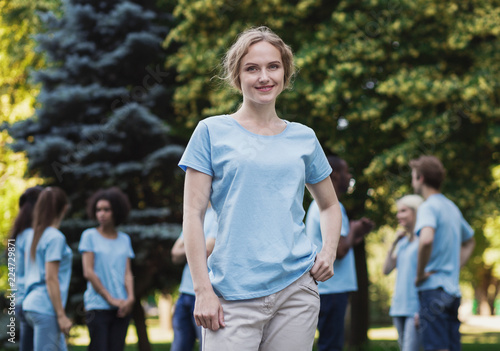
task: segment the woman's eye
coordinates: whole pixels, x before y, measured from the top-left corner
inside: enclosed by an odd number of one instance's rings
[[[256,68],[254,67],[249,67],[248,66],[247,71],[250,72],[256,71]]]

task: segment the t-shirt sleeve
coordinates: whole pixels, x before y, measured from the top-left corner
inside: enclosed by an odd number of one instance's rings
[[[81,236],[78,249],[80,253],[87,252],[94,252],[94,249],[91,237],[91,233],[88,231],[84,231]]]
[[[345,208],[342,203],[339,203],[341,208],[341,212],[342,216],[341,215],[342,220],[341,229],[341,236],[346,237],[348,236],[350,229],[350,224],[348,216],[346,211]]]
[[[474,231],[469,224],[464,218],[462,218],[461,223],[461,236],[462,242],[464,242],[472,238],[474,234]]]
[[[132,259],[135,258],[135,254],[132,247],[131,240],[129,235],[125,234],[127,245],[128,255],[127,253],[128,258]]]
[[[197,126],[194,131],[179,163],[179,167],[186,171],[188,167],[209,175],[213,176],[213,172],[211,158],[211,148],[209,131],[207,125],[202,121]]]
[[[311,162],[307,165],[306,170],[306,183],[310,184],[314,184],[319,182],[323,180],[331,174],[332,169],[320,144],[315,135],[314,136],[314,150],[311,156]]]
[[[414,231],[416,235],[419,235],[421,230],[425,227],[430,227],[436,229],[437,227],[437,220],[438,220],[436,211],[435,211],[429,206],[424,203],[418,209],[417,213],[417,217]]]
[[[64,255],[64,253],[66,245],[66,241],[64,236],[62,235],[57,235],[50,239],[50,240],[47,244],[45,258],[45,262],[48,262],[61,261]]]

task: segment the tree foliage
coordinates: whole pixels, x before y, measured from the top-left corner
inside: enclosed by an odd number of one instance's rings
[[[498,207],[500,189],[493,179],[493,168],[500,163],[500,88],[500,4],[499,0],[453,2],[394,0],[324,1],[314,0],[292,1],[277,0],[251,1],[181,0],[174,12],[180,22],[167,38],[166,45],[182,45],[176,54],[168,58],[167,66],[177,69],[179,83],[174,96],[174,105],[177,118],[192,128],[198,120],[210,115],[235,111],[241,99],[238,93],[220,87],[217,68],[223,55],[239,32],[251,26],[268,25],[294,49],[299,72],[292,91],[284,92],[278,103],[278,114],[283,118],[304,123],[313,127],[326,150],[337,152],[353,167],[357,190],[345,202],[353,217],[368,215],[380,225],[386,223],[395,227],[394,199],[411,192],[409,160],[423,154],[434,154],[442,160],[448,173],[443,192],[456,202],[475,229],[478,245],[470,268],[475,271],[484,268],[483,250],[494,243],[482,235],[486,217]],[[477,282],[477,275],[469,274],[470,279]]]
[[[136,255],[133,265],[136,282],[136,296],[140,307],[139,298],[155,288],[160,289],[175,286],[180,277],[180,269],[171,265],[169,248],[179,233],[181,197],[180,184],[182,172],[176,165],[183,149],[171,139],[169,96],[169,86],[174,76],[162,67],[167,53],[160,46],[168,31],[169,16],[157,11],[153,3],[146,1],[68,1],[64,2],[62,17],[50,12],[41,15],[48,32],[37,36],[38,49],[47,55],[47,66],[34,72],[34,77],[41,85],[36,104],[36,112],[33,117],[13,125],[8,131],[15,139],[13,150],[26,152],[28,159],[28,175],[44,177],[46,184],[62,187],[70,196],[72,207],[69,220],[63,222],[62,229],[75,252],[83,229],[96,224],[86,220],[85,208],[86,200],[97,189],[117,185],[128,194],[133,208],[130,218],[121,229],[130,235]],[[75,255],[71,292],[70,311],[81,311],[81,294],[85,288],[79,255]]]
[[[38,88],[29,79],[29,69],[43,67],[43,57],[34,50],[35,44],[32,35],[41,31],[41,25],[35,12],[41,12],[53,9],[59,4],[59,0],[31,2],[12,0],[1,0],[0,6],[0,123],[13,123],[33,115],[33,106]],[[39,178],[27,180],[24,176],[27,164],[24,154],[14,152],[5,146],[14,140],[3,130],[0,134],[0,251],[4,251],[6,239],[18,210],[18,201],[21,194],[26,188],[40,182]],[[0,290],[6,290],[6,279],[0,279]],[[7,267],[1,266],[2,271]],[[6,278],[6,273],[1,275]]]

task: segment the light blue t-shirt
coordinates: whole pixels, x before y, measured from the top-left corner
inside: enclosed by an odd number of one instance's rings
[[[206,118],[198,124],[178,165],[184,170],[188,167],[212,176],[212,183],[210,200],[218,218],[218,233],[214,250],[208,261],[210,279],[216,293],[227,300],[237,300],[255,298],[269,295],[284,289],[313,267],[316,254],[316,248],[305,233],[303,201],[305,183],[316,184],[330,175],[331,168],[313,130],[299,123],[289,122],[281,133],[271,136],[257,135],[245,129],[229,115]]]
[[[474,232],[468,223],[466,222],[457,206],[442,194],[435,194],[428,197],[419,208],[417,214],[417,219],[415,227],[415,232],[418,236],[424,227],[429,227],[434,228],[435,232],[430,260],[425,268],[426,272],[436,271],[431,276],[416,288],[421,291],[442,288],[449,294],[457,297],[461,296],[459,286],[460,256],[461,248],[461,244],[473,237]]]
[[[205,241],[209,238],[216,238],[217,234],[217,221],[216,214],[212,207],[209,207],[206,212],[204,222],[204,229]],[[181,283],[179,288],[179,292],[191,295],[195,295],[193,283],[192,278],[188,264],[186,263],[184,267]],[[181,235],[182,238],[182,232]]]
[[[412,317],[418,312],[419,308],[417,289],[416,290],[415,282],[417,269],[418,247],[418,239],[416,236],[411,243],[408,238],[404,237],[399,242],[396,249],[397,255],[396,264],[397,274],[395,288],[389,313],[390,316],[395,317],[403,316]]]
[[[17,235],[15,240],[16,244],[15,259],[15,270],[16,274],[15,278],[16,298],[16,305],[21,306],[24,296],[25,292],[25,242],[29,232],[33,232],[32,228],[27,228]]]
[[[24,311],[36,312],[42,314],[55,316],[55,311],[47,291],[45,263],[59,261],[59,267],[58,278],[63,308],[66,304],[71,275],[73,253],[67,244],[64,234],[57,229],[52,227],[47,227],[43,233],[37,245],[35,260],[32,260],[30,253],[33,236],[33,230],[27,233],[25,244],[25,297],[22,305]]]
[[[118,231],[118,236],[114,239],[110,239],[106,238],[99,233],[96,228],[90,228],[85,230],[82,234],[78,248],[80,253],[87,252],[92,252],[94,255],[94,271],[107,291],[116,299],[127,299],[128,296],[125,285],[125,281],[126,263],[128,258],[135,258],[129,235]],[[84,302],[85,310],[100,310],[117,309],[109,304],[100,294],[96,292],[91,282],[88,281],[86,290],[84,294]]]
[[[324,282],[318,282],[318,289],[320,294],[326,294],[341,293],[355,291],[358,289],[356,271],[355,266],[354,253],[352,248],[350,248],[347,254],[341,259],[336,259],[334,263],[334,276],[326,281]],[[318,251],[322,249],[322,239],[320,225],[320,215],[319,208],[316,202],[314,200],[309,207],[306,219],[306,228],[308,235],[316,246]],[[349,220],[344,206],[340,202],[342,217],[341,236],[346,237],[350,230]]]

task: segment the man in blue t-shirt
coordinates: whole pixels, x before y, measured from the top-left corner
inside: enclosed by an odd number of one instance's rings
[[[183,235],[181,234],[171,249],[172,260],[174,264],[185,263],[181,283],[179,289],[180,295],[177,301],[173,319],[174,339],[171,347],[171,351],[192,351],[197,338],[201,349],[202,341],[201,331],[201,327],[197,326],[194,319],[195,294],[191,275],[189,267],[186,261],[186,254]],[[218,229],[216,213],[210,205],[206,212],[204,222],[204,231],[206,242],[207,257],[210,255],[214,247]]]
[[[460,270],[470,258],[475,245],[472,228],[465,220],[457,206],[440,192],[441,185],[445,176],[445,170],[442,164],[435,156],[422,156],[417,159],[411,160],[409,165],[412,169],[412,185],[414,192],[424,197],[425,201],[418,209],[415,230],[415,234],[419,236],[419,242],[416,285],[419,292],[420,312],[420,330],[425,350],[461,350],[460,339],[458,313],[460,302],[459,275]]]
[[[363,240],[364,236],[370,232],[373,227],[373,222],[366,218],[350,221],[349,220],[344,206],[340,203],[342,218],[341,236],[339,241],[336,260],[334,264],[334,276],[327,281],[318,283],[318,288],[320,295],[320,311],[318,323],[319,336],[318,343],[318,351],[342,351],[344,342],[344,320],[350,292],[358,290],[354,257],[353,246]],[[333,170],[330,176],[336,192],[339,197],[347,192],[352,176],[349,171],[346,161],[336,155],[332,155],[327,158]],[[306,219],[306,229],[307,233],[319,250],[323,247],[320,226],[319,206],[313,201],[309,208]]]

